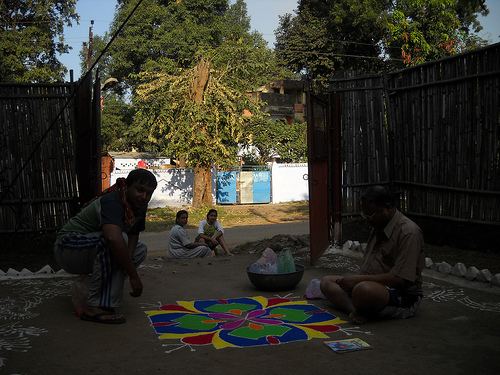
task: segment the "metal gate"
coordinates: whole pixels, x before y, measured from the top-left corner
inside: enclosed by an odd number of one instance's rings
[[[309,195],[310,251],[310,256],[312,265],[319,258],[330,245],[333,232],[332,223],[334,222],[330,216],[333,199],[331,187],[331,182],[329,179],[329,168],[330,160],[329,149],[331,114],[329,111],[330,96],[319,97],[308,90],[307,95],[307,104],[306,111],[308,127],[308,171]]]
[[[257,168],[253,167],[257,170],[244,170],[220,172],[217,173],[217,190],[216,194],[217,204],[242,204],[267,203],[271,203],[271,172],[266,167],[263,171],[261,167]]]

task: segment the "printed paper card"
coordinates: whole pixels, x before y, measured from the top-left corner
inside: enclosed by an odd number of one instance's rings
[[[371,345],[361,339],[357,338],[352,338],[348,339],[339,340],[331,341],[325,341],[324,344],[328,346],[332,350],[337,353],[342,353],[362,350],[371,349]]]

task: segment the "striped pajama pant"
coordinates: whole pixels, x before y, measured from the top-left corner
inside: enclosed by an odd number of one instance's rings
[[[87,302],[88,306],[96,307],[111,308],[119,307],[121,303],[126,274],[114,259],[109,249],[107,248],[101,232],[97,232],[88,234],[76,233],[69,233],[58,239],[54,246],[54,252],[55,258],[59,265],[67,272],[73,274],[88,275],[88,284],[89,294]],[[146,258],[147,248],[145,244],[139,241],[132,255],[132,261],[137,268]],[[127,235],[123,233],[126,242],[128,241]]]

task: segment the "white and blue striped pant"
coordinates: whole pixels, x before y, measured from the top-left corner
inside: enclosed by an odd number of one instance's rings
[[[120,306],[123,293],[123,288],[126,275],[112,256],[111,251],[107,248],[101,232],[88,233],[90,234],[72,233],[66,234],[57,240],[54,247],[54,252],[55,258],[59,265],[68,273],[83,275],[85,274],[89,275],[89,296],[87,302],[88,306],[108,308],[114,308]],[[146,258],[147,248],[145,244],[139,241],[132,255],[132,261],[137,268]],[[128,242],[127,234],[123,233],[125,241]]]

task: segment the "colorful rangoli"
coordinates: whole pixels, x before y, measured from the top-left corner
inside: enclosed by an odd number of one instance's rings
[[[229,299],[189,301],[180,301],[176,304],[164,305],[158,309],[146,312],[154,329],[161,339],[172,339],[179,340],[183,344],[192,346],[212,344],[217,349],[229,347],[245,347],[280,344],[317,338],[328,338],[327,333],[335,332],[340,329],[339,324],[344,322],[332,314],[304,301],[296,301],[285,298],[267,298],[259,296]]]

